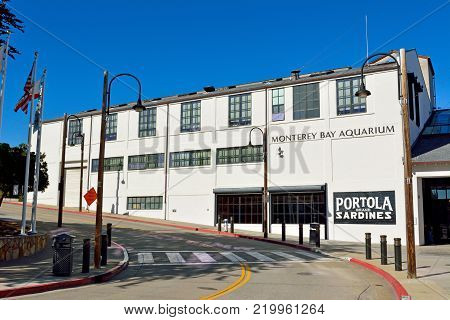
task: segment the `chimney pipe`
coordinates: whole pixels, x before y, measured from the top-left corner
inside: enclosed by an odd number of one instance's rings
[[[292,70],[291,73],[291,80],[295,80],[299,79],[299,76],[300,70],[296,69],[297,70]]]

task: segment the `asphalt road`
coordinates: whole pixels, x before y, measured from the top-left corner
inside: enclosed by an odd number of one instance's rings
[[[361,267],[342,261],[278,245],[250,240],[194,232],[173,228],[105,218],[104,224],[111,222],[113,226],[113,240],[126,247],[130,256],[130,264],[128,269],[106,283],[19,297],[15,299],[282,299],[394,299],[394,293],[387,282]],[[64,227],[86,234],[94,234],[94,217],[68,213],[64,213]],[[38,229],[44,230],[56,229],[56,212],[52,210],[38,209]],[[0,218],[20,219],[20,206],[4,204],[0,210]]]

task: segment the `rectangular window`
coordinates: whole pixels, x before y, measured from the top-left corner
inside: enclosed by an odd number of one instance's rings
[[[145,110],[140,112],[139,115],[139,137],[143,137],[154,136],[156,135],[156,108],[154,107],[152,108],[148,108]]]
[[[285,116],[285,108],[284,92],[284,88],[279,88],[281,89],[273,89],[272,92],[272,121],[280,121],[284,120]]]
[[[340,115],[348,114],[361,113],[366,112],[366,99],[364,98],[356,97],[355,94],[359,89],[360,81],[360,77],[338,80],[337,81],[337,114]]]
[[[240,163],[263,162],[263,145],[258,145],[256,146],[250,146],[252,147],[247,146],[227,148],[217,148],[217,164],[229,164]]]
[[[181,117],[180,132],[191,132],[200,130],[201,114],[201,101],[194,101],[196,102],[181,103]]]
[[[319,193],[275,193],[271,195],[271,221],[275,224],[280,224],[284,222],[287,224],[306,224],[315,223],[326,224],[325,204],[325,196],[323,192]]]
[[[312,83],[314,84],[309,84],[297,86],[293,87],[293,118],[294,120],[315,118],[320,117],[320,104],[319,87],[319,83]]]
[[[80,135],[82,133],[83,127],[82,129],[83,120],[79,121],[76,119],[69,121],[68,140],[68,145],[71,146],[79,144],[81,144],[82,138]]]
[[[160,210],[162,209],[163,197],[161,196],[148,196],[144,197],[128,197],[127,200],[127,210]]]
[[[246,94],[231,96],[229,98],[229,127],[247,125],[251,124],[251,93]]]
[[[261,224],[263,219],[263,207],[262,194],[232,194],[230,195],[217,195],[217,215],[224,219],[228,219],[229,222],[232,216],[235,224]]]
[[[105,158],[104,161],[104,170],[105,172],[110,171],[119,171],[123,170],[123,157],[113,157],[111,158]],[[99,159],[92,159],[92,163],[91,170],[93,172],[98,172]]]
[[[117,118],[117,113],[113,113],[115,114],[110,114],[107,116],[106,131],[106,137],[105,135],[106,141],[110,141],[117,140],[117,125],[118,121]]]
[[[156,154],[151,154],[131,156],[128,157],[128,170],[139,170],[159,168],[163,168],[164,166],[164,153],[160,153]]]
[[[209,150],[195,150],[197,151],[192,151],[172,152],[170,155],[170,167],[177,168],[175,167],[180,167],[201,166],[210,165],[211,151]]]

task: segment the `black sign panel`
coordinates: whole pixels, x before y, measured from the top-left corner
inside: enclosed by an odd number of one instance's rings
[[[395,191],[378,191],[374,192],[334,192],[334,224],[380,224],[389,225],[396,224]]]

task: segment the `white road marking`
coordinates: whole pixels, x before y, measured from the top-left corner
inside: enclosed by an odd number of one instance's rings
[[[260,261],[265,262],[271,262],[275,261],[275,260],[262,254],[258,252],[253,252],[249,251],[251,252],[244,252],[247,254],[252,256]]]
[[[138,262],[142,264],[153,264],[154,262],[153,254],[151,253],[138,253]]]
[[[222,255],[229,260],[233,262],[245,262],[246,260],[237,255],[232,252],[220,252],[221,256]]]
[[[166,255],[170,262],[173,263],[184,263],[186,262],[183,257],[182,257],[180,253],[176,252],[167,252]]]
[[[209,255],[205,252],[195,252],[193,253],[201,262],[206,263],[213,263],[217,261]]]
[[[320,259],[324,257],[320,255],[315,253],[309,252],[304,250],[303,250],[296,251],[297,254],[308,257],[314,259]]]
[[[270,252],[272,253],[279,256],[287,259],[291,261],[297,261],[304,260],[303,258],[299,257],[283,252],[276,251],[274,252]]]

